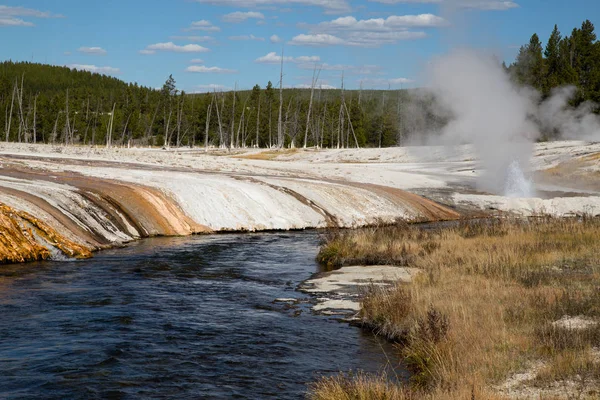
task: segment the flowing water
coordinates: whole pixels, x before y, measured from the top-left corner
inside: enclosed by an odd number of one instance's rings
[[[152,239],[141,241],[125,248],[98,253],[94,259],[74,262],[52,262],[0,267],[0,399],[187,398],[303,398],[309,382],[322,375],[351,370],[378,371],[386,364],[390,346],[359,330],[327,317],[312,315],[307,305],[296,308],[273,302],[277,298],[307,298],[294,288],[318,269],[314,261],[320,237],[314,232],[282,234],[254,234]]]

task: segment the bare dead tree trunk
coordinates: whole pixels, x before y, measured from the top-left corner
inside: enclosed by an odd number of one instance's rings
[[[357,139],[350,116],[346,103],[345,102],[343,103],[346,110],[346,115],[347,113],[349,126],[351,129],[352,133],[354,137],[355,143],[357,149],[360,148],[358,143]],[[349,148],[349,143],[348,146]]]
[[[234,143],[235,123],[235,111],[236,103],[237,85],[237,81],[234,86],[233,98],[232,113],[231,125],[229,142],[229,146],[232,150],[234,147]]]
[[[21,142],[21,134],[23,135],[23,139],[27,142],[27,135],[28,130],[27,123],[23,108],[24,85],[24,73],[22,76],[20,92],[17,90],[19,105],[20,124],[19,131],[19,142]]]
[[[272,143],[272,102],[270,102],[269,105],[269,148],[272,148],[273,144]]]
[[[382,142],[384,126],[385,108],[385,91],[383,91],[382,96],[382,100],[381,119],[381,124],[379,138],[379,148],[383,147],[382,146]]]
[[[76,130],[76,122],[78,113],[76,112],[75,111],[74,116],[73,123],[71,129],[70,140],[71,144],[74,144],[74,134]]]
[[[294,114],[293,131],[293,136],[291,145],[291,149],[295,147],[295,142],[299,132],[299,119],[300,109],[301,105],[299,100],[296,106],[296,110]]]
[[[319,147],[323,148],[324,144],[325,128],[326,119],[327,105],[327,101],[326,101],[323,109],[322,126],[320,134],[321,138],[321,146]]]
[[[112,146],[112,139],[113,127],[116,104],[115,102],[110,116],[109,126],[108,124],[107,140],[107,144],[106,147],[109,148]]]
[[[285,121],[283,125],[284,130],[283,135],[285,139],[285,135],[287,135],[288,127],[288,123],[289,115],[293,99],[290,99],[288,106],[286,110],[285,119]],[[293,146],[293,143],[291,143],[291,146]]]
[[[10,141],[9,140],[9,136],[11,128],[12,117],[14,106],[14,100],[15,94],[17,90],[17,83],[15,80],[15,87],[14,85],[11,103],[10,112],[8,116],[8,125],[6,131],[6,142]]]
[[[37,96],[38,98],[37,94],[34,99],[34,105],[33,124],[33,142],[34,144],[37,143],[37,131],[36,127],[37,121]]]
[[[183,95],[182,95],[180,108],[179,106],[178,108],[177,125],[177,130],[176,147],[180,148],[181,142],[181,127],[183,119],[184,105],[184,101],[185,99]]]
[[[401,86],[401,90],[398,91],[397,108],[397,121],[398,125],[397,142],[398,146],[401,146],[403,141],[403,130],[401,114],[401,102],[402,92],[402,88]]]
[[[343,137],[343,129],[344,121],[342,113],[343,115],[343,102],[340,106],[340,110],[338,114],[338,121],[337,142],[337,149],[339,149],[341,140]],[[343,144],[342,142],[342,146],[343,148]]]
[[[66,98],[66,112],[65,133],[65,145],[68,145],[68,141],[70,136],[70,127],[69,106],[69,89],[67,89]]]
[[[205,131],[205,152],[208,152],[209,134],[210,120],[212,108],[215,98],[215,97],[214,93],[207,111],[207,115]]]
[[[318,75],[316,75],[316,64],[315,67],[313,71],[313,75],[311,85],[311,93],[308,112],[307,115],[307,119],[305,133],[303,148],[305,149],[307,148],[307,144],[308,134],[310,127],[310,119],[312,110],[314,94],[315,85],[318,80],[321,70],[320,68],[319,71]]]
[[[195,146],[195,142],[197,133],[194,129],[194,131],[192,134],[192,141],[191,148],[194,148]],[[195,107],[194,109],[195,103],[195,95],[192,95],[192,105],[191,114],[192,116],[196,115],[194,113]],[[189,144],[189,139],[188,141],[188,146]]]
[[[57,130],[60,114],[60,110],[57,114],[57,118],[55,122],[53,130],[52,135],[51,141],[53,145],[56,143],[57,134]]]
[[[316,148],[318,149],[320,144],[320,140],[319,140],[321,133],[320,129],[320,125],[321,123],[318,115],[317,115],[314,134],[314,140]],[[320,85],[319,90],[318,104],[321,104],[322,92],[322,85]],[[318,114],[318,109],[317,112]]]
[[[282,118],[283,106],[283,73],[284,53],[283,46],[282,48],[281,58],[280,81],[280,96],[279,107],[278,130],[278,146],[280,149],[283,148],[284,141],[283,134]]]
[[[242,133],[242,144],[243,148],[247,148],[248,132],[248,127],[251,120],[250,116],[247,117],[249,118],[245,118],[245,126]]]
[[[165,134],[164,147],[168,149],[170,146],[172,135],[171,129],[170,128],[171,124],[170,124],[172,116],[172,107],[169,112],[169,115],[167,121],[166,130]]]
[[[261,102],[261,93],[259,90],[258,97],[257,117],[256,128],[256,148],[260,148],[259,141],[260,120]]]
[[[120,142],[122,147],[125,143],[125,137],[128,125],[132,114],[130,114],[127,119],[125,124],[124,127]]]
[[[247,96],[244,102],[243,106],[243,110],[240,121],[236,136],[236,147],[240,147],[240,141],[239,143],[240,136],[240,132],[245,121],[244,119],[245,117],[246,106],[249,99],[249,96]]]
[[[220,136],[219,147],[222,147],[224,144],[223,139],[223,133],[221,117],[220,115],[218,103],[218,99],[217,98],[216,107],[217,115],[218,119],[219,131]],[[224,95],[223,98],[224,100]]]

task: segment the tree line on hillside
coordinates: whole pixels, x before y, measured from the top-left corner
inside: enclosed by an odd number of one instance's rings
[[[281,89],[270,82],[263,88],[256,84],[252,90],[190,94],[177,89],[175,80],[171,75],[160,90],[127,83],[113,77],[61,67],[26,62],[18,63],[8,61],[0,64],[0,127],[4,128],[1,140],[25,143],[46,143],[70,145],[147,146],[177,147],[182,146],[211,146],[225,148],[258,147],[380,147],[397,145],[411,128],[403,125],[401,115],[409,103],[414,106],[408,90],[339,90],[323,89],[315,84],[312,89]]]

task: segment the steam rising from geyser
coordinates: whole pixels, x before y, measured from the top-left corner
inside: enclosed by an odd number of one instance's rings
[[[516,88],[499,62],[491,56],[470,50],[458,50],[434,60],[429,71],[431,88],[443,110],[439,110],[441,114],[448,114],[452,116],[450,123],[443,128],[442,139],[445,143],[473,143],[480,158],[484,172],[478,179],[479,189],[499,194],[516,197],[530,197],[534,196],[533,185],[528,177],[530,170],[530,158],[534,141],[538,135],[538,129],[529,117],[535,110],[533,103],[534,94],[531,90]]]
[[[596,106],[593,102],[585,102],[575,109],[569,105],[569,101],[576,96],[577,88],[573,86],[558,87],[552,91],[551,96],[540,105],[538,116],[541,126],[544,132],[557,133],[565,138],[593,141],[600,140],[600,117],[592,112]]]

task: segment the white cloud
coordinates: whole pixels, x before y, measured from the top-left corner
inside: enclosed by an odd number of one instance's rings
[[[282,40],[279,36],[275,34],[276,35],[272,35],[270,38],[271,43],[280,43]]]
[[[30,9],[22,7],[15,7],[0,5],[0,16],[9,16],[16,17],[20,16],[23,17],[46,18],[64,18],[64,16],[59,14],[55,14],[34,9]]]
[[[194,0],[199,3],[223,6],[227,6],[251,8],[272,5],[289,5],[312,6],[322,7],[326,13],[338,14],[350,12],[352,8],[347,0]]]
[[[227,14],[222,17],[222,21],[230,23],[240,23],[245,21],[248,19],[257,19],[262,20],[266,17],[262,13],[253,11],[245,12],[239,11]]]
[[[0,16],[0,26],[15,26],[30,27],[34,26],[34,24],[28,21],[24,21],[24,20],[18,18],[8,17],[4,17]]]
[[[203,66],[191,66],[187,67],[185,71],[187,72],[198,73],[237,73],[238,71],[231,69],[226,69],[218,67],[208,67],[201,65]]]
[[[78,52],[79,52],[91,55],[102,55],[102,56],[107,54],[106,50],[100,47],[84,47],[86,46],[78,48]]]
[[[284,62],[301,63],[313,63],[313,67],[314,69],[314,64],[320,61],[320,56],[300,56],[295,58],[290,56],[284,56],[283,59]],[[268,64],[280,64],[282,60],[281,56],[274,52],[271,52],[266,55],[258,58],[254,61],[257,63]]]
[[[318,84],[314,88],[326,90],[339,89],[329,84]],[[313,87],[309,84],[299,84],[295,86],[295,88],[302,89],[310,89]]]
[[[120,69],[112,67],[106,66],[101,67],[93,65],[71,64],[66,66],[69,68],[84,71],[109,75],[120,74]]]
[[[288,44],[295,45],[320,46],[338,45],[342,45],[347,44],[346,41],[338,37],[328,34],[301,34],[294,37]]]
[[[214,37],[210,36],[202,36],[192,35],[190,36],[171,36],[170,38],[171,40],[180,41],[201,42],[211,42],[215,40]]]
[[[365,47],[378,47],[385,44],[392,44],[402,40],[408,40],[419,39],[427,37],[426,32],[402,31],[397,32],[355,32],[348,35],[345,39],[329,34],[301,34],[296,36],[288,43],[292,45],[315,46],[328,46],[339,45]]]
[[[191,24],[189,28],[185,29],[189,31],[195,30],[198,30],[210,32],[217,32],[221,30],[220,28],[212,24],[210,21],[206,20],[199,20],[201,21],[196,21]]]
[[[207,91],[220,91],[229,90],[232,88],[230,87],[219,84],[204,84],[202,85],[197,85],[196,87],[201,90],[203,90],[203,92],[198,92],[197,90],[197,93],[203,93]]]
[[[172,52],[183,53],[195,53],[208,52],[209,49],[199,45],[195,44],[177,45],[172,42],[168,42],[166,43],[158,43],[147,46],[146,49],[140,51],[140,54],[146,54],[144,55],[154,54],[158,51]]]
[[[334,20],[320,23],[310,31],[317,32],[346,31],[391,31],[408,28],[417,27],[437,27],[444,26],[448,24],[446,20],[438,16],[431,14],[421,14],[417,15],[393,15],[386,18],[378,18],[363,20],[357,20],[354,16],[341,17]]]
[[[427,34],[421,31],[399,31],[397,32],[356,32],[349,35],[347,39],[347,43],[352,46],[373,47],[378,47],[387,44],[393,44],[405,40],[412,40],[426,38]]]
[[[463,0],[459,5],[460,7],[470,9],[476,9],[494,11],[503,11],[508,10],[513,8],[517,8],[520,6],[518,4],[512,1],[496,1],[488,0],[490,1],[482,0]]]
[[[368,0],[371,2],[376,2],[386,4],[414,3],[433,4],[446,4],[451,7],[473,9],[496,11],[502,11],[520,7],[517,3],[513,1],[491,0]]]
[[[204,60],[202,59],[193,59],[189,61],[191,62],[189,63],[194,64],[204,64]]]
[[[253,35],[242,35],[240,36],[230,36],[229,38],[230,40],[239,41],[246,41],[250,40],[257,41],[265,41],[265,39],[261,37],[257,37]]]
[[[372,47],[377,47],[387,44],[393,44],[403,40],[419,39],[427,36],[426,32],[409,30],[416,27],[425,28],[443,27],[449,24],[446,20],[433,14],[422,14],[418,15],[393,15],[386,18],[378,18],[359,20],[352,16],[341,17],[330,21],[322,22],[317,25],[299,24],[299,27],[308,28],[309,33],[299,35],[293,38],[290,44],[295,45],[324,46],[338,45]]]
[[[36,26],[31,22],[17,17],[42,18],[65,18],[62,15],[23,7],[17,7],[0,5],[0,27],[6,27],[10,26],[13,27],[17,26],[24,27],[29,27]]]

